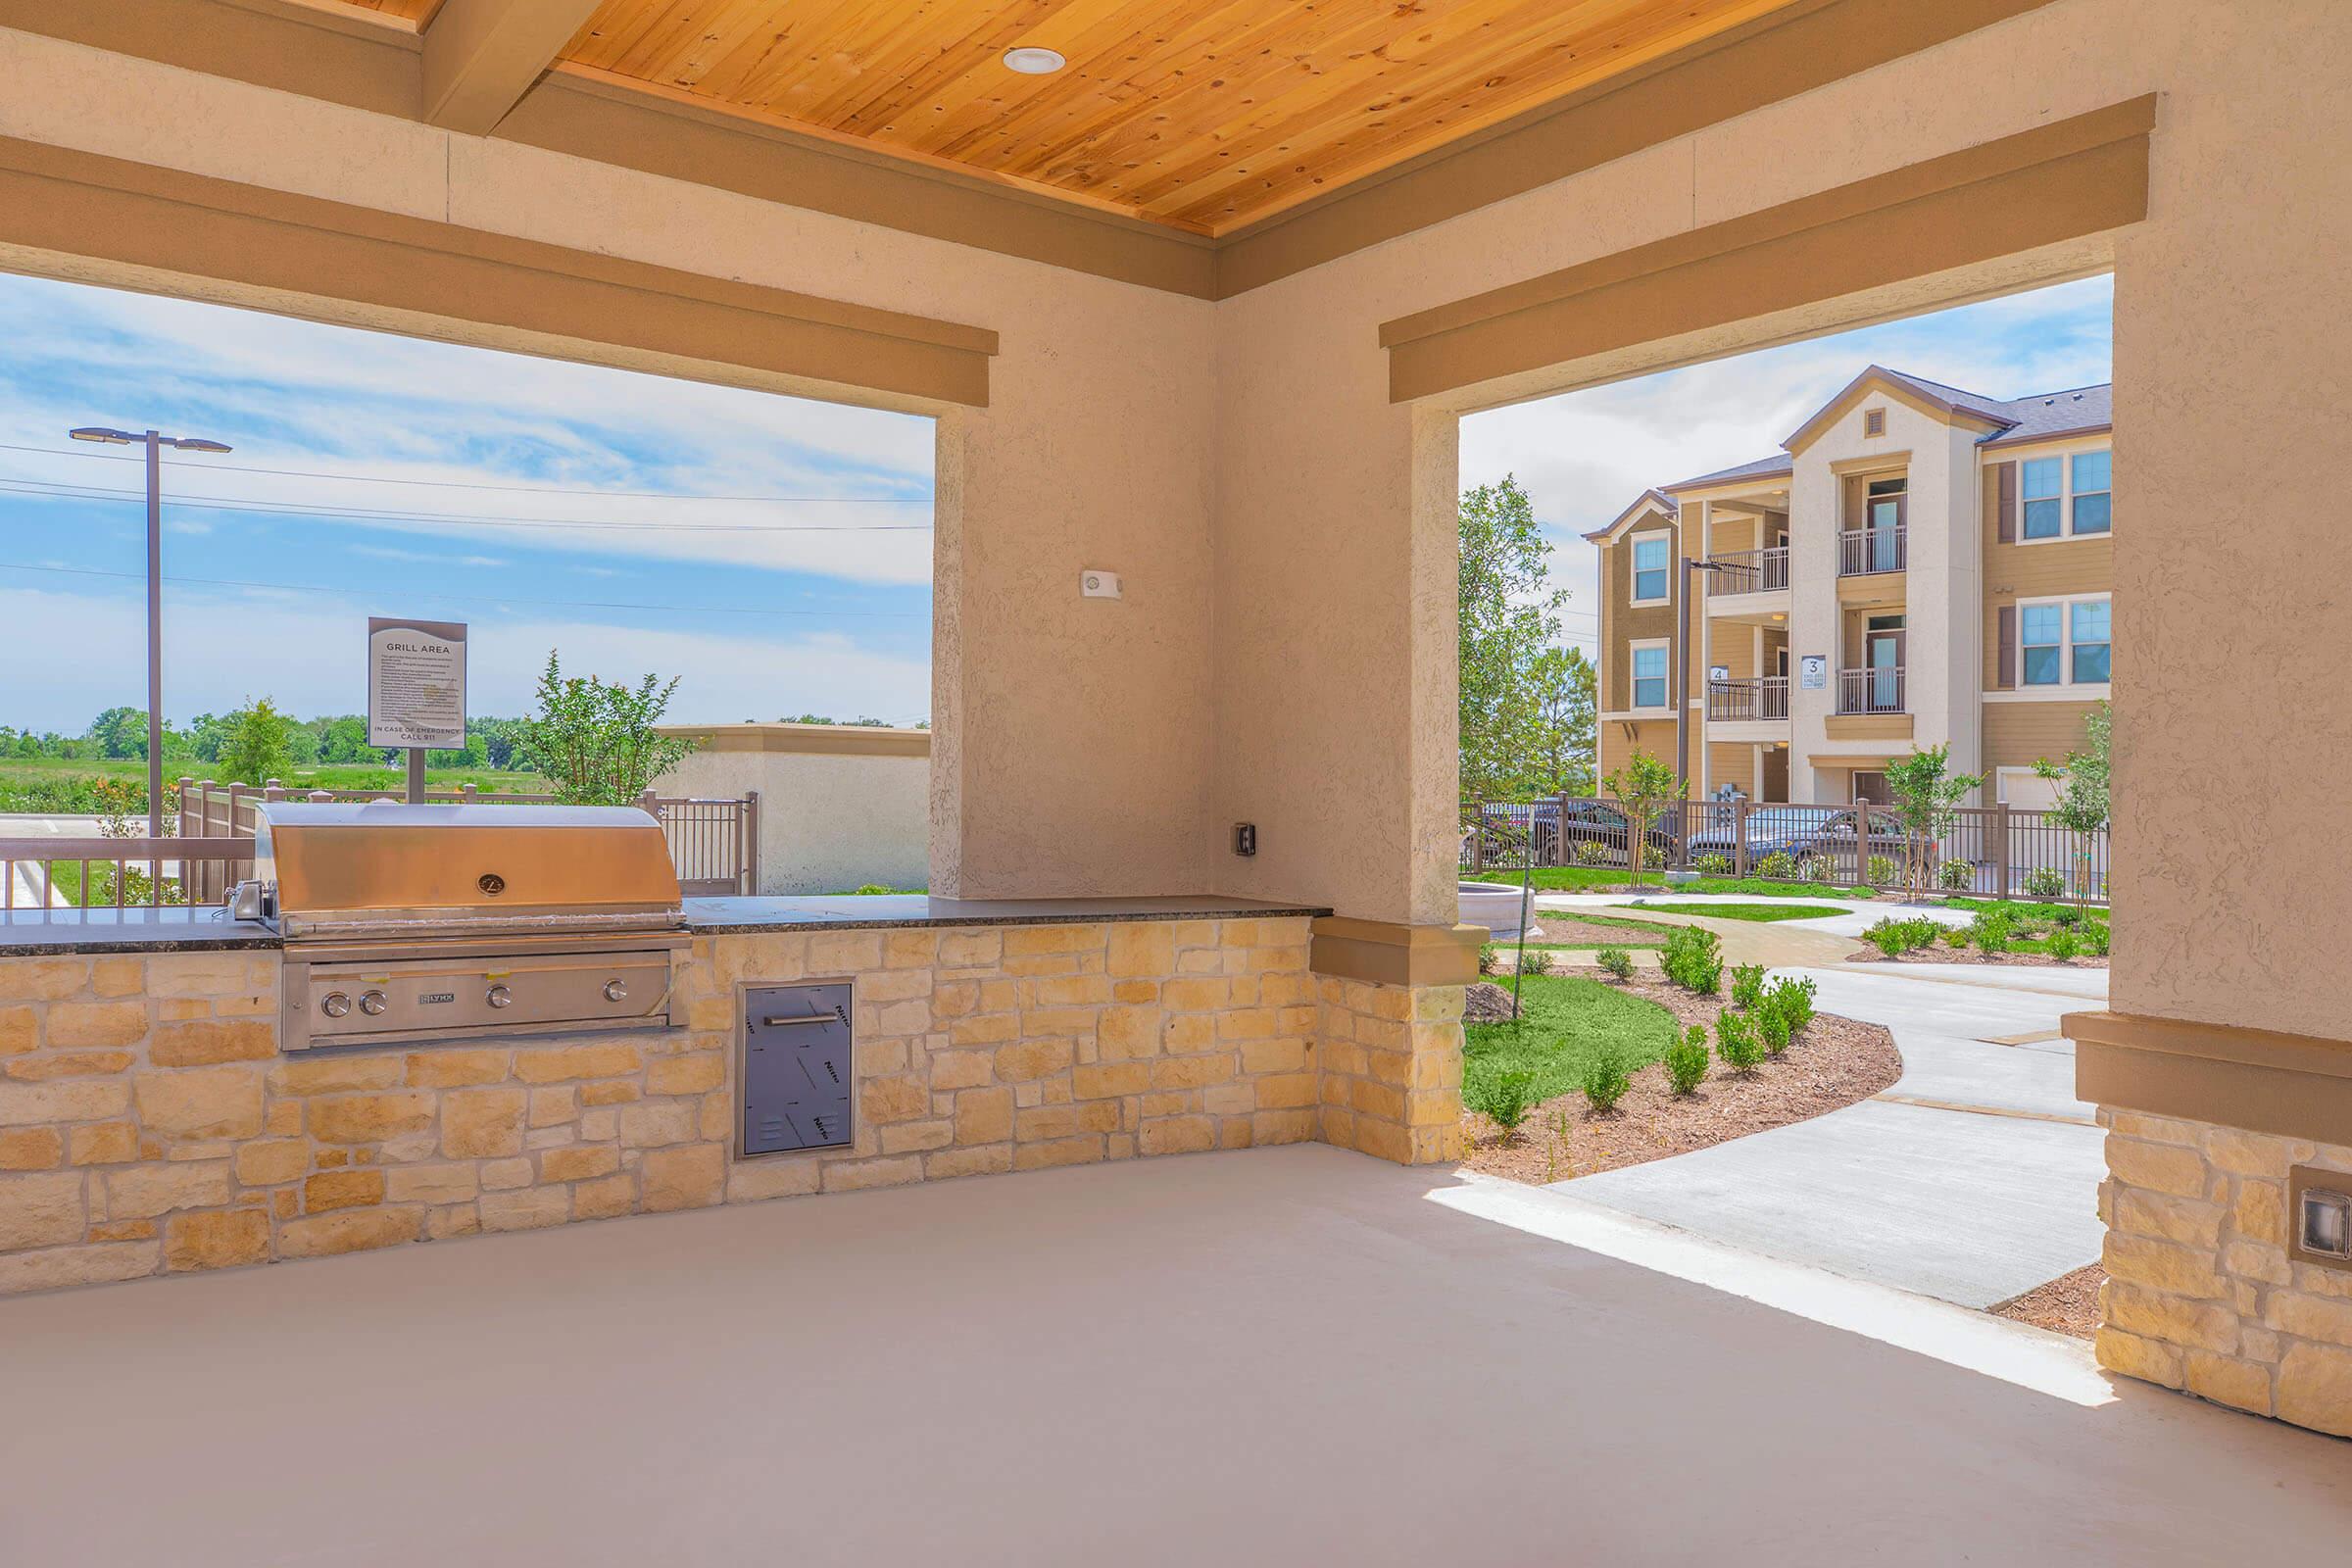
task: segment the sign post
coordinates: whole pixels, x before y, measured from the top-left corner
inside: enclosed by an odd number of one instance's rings
[[[433,748],[460,749],[466,744],[466,628],[465,624],[379,617],[368,618],[368,745],[408,749],[406,799],[412,804],[423,803],[426,751]]]

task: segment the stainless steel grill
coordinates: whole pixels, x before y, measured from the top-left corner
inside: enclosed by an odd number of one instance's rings
[[[232,895],[241,909],[274,927],[285,939],[280,1043],[283,1050],[479,1037],[678,1027],[671,979],[677,952],[686,945],[680,889],[662,830],[639,808],[520,806],[268,803],[262,808],[255,840],[255,878]]]

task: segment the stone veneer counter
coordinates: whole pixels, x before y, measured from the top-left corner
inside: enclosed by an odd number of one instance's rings
[[[1389,985],[1311,972],[1313,910],[1197,898],[962,904],[908,898],[694,901],[675,981],[684,1028],[367,1046],[285,1054],[278,1050],[279,942],[203,911],[9,922],[0,966],[0,1294],[326,1254],[615,1216],[1099,1161],[1317,1140],[1412,1164],[1457,1156],[1463,987]],[[855,1037],[852,1143],[840,1148],[740,1157],[740,986],[805,980],[851,981]]]
[[[698,935],[826,929],[904,929],[924,927],[1065,924],[1073,922],[1322,916],[1330,909],[1201,896],[972,901],[940,899],[919,895],[845,895],[812,897],[704,897],[685,900],[686,929]],[[278,948],[283,939],[262,923],[229,919],[220,908],[0,909],[0,957],[80,953],[162,953]]]

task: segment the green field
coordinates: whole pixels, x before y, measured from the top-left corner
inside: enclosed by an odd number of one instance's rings
[[[1643,903],[1640,907],[1665,913],[1762,922],[1832,917],[1830,911],[1784,905],[1755,905],[1701,903]]]
[[[1799,898],[1838,901],[1870,899],[1876,891],[1867,887],[1834,888],[1818,884],[1731,877],[1706,877],[1681,888],[1669,889],[1664,885],[1662,872],[1644,872],[1642,885],[1663,894],[1703,893],[1739,893],[1752,896]],[[1628,873],[1621,868],[1571,866],[1536,868],[1532,873],[1500,869],[1479,872],[1463,866],[1458,872],[1463,880],[1480,880],[1518,886],[1524,875],[1532,875],[1533,886],[1541,891],[1573,892],[1629,886]]]
[[[142,797],[147,764],[140,759],[100,759],[0,758],[0,812],[87,813],[98,812],[101,804],[90,786],[98,779],[115,779],[139,787]],[[288,789],[401,789],[406,776],[399,769],[382,765],[345,763],[297,768],[282,777]],[[486,793],[547,793],[548,783],[536,773],[476,769],[428,769],[428,787],[449,790],[469,782]],[[167,791],[180,777],[206,778],[211,765],[188,758],[167,757],[164,763]]]
[[[1523,1016],[1518,1022],[1473,1023],[1465,1026],[1465,1099],[1473,1099],[1468,1086],[1511,1070],[1535,1074],[1534,1100],[1547,1099],[1581,1086],[1586,1065],[1600,1049],[1614,1046],[1629,1071],[1658,1059],[1675,1033],[1675,1019],[1664,1006],[1598,981],[1580,978],[1529,976],[1520,981]]]

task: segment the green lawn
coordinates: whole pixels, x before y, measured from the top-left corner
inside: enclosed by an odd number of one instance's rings
[[[1475,1023],[1465,1026],[1465,1086],[1509,1071],[1529,1071],[1535,1075],[1534,1100],[1546,1099],[1580,1087],[1587,1062],[1596,1051],[1614,1044],[1629,1071],[1659,1059],[1675,1029],[1674,1016],[1663,1006],[1601,982],[1583,978],[1528,976],[1520,981],[1524,1015],[1518,1022]]]
[[[147,763],[138,759],[0,758],[0,811],[90,813],[98,808],[88,785],[99,778],[117,779],[144,787]],[[400,769],[379,764],[320,764],[282,775],[288,789],[400,789],[406,777]],[[469,782],[485,793],[548,793],[547,780],[535,773],[477,768],[427,770],[428,788],[445,791]],[[181,775],[202,779],[213,771],[212,765],[186,758],[167,755],[164,768],[167,790]]]
[[[1779,905],[1759,905],[1693,903],[1644,903],[1642,907],[1660,912],[1751,921],[1774,921],[1823,918],[1828,912],[1819,909]]]
[[[1575,941],[1571,942],[1530,941],[1526,946],[1560,951],[1594,951],[1605,946],[1616,946],[1631,949],[1661,947],[1675,928],[1655,922],[1582,911],[1561,911],[1559,918],[1585,925],[1597,926],[1627,932],[1625,938],[1606,941]],[[1516,947],[1515,941],[1497,945],[1503,947]]]
[[[1954,897],[1946,901],[1949,907],[1983,913],[2005,912],[2011,920],[2011,952],[2045,953],[2053,929],[2071,924],[2080,935],[2093,927],[2109,929],[2109,910],[2102,906],[2078,907],[2068,903],[2044,903]]]
[[[1644,872],[1644,884],[1663,893],[1725,893],[1839,901],[1870,899],[1875,891],[1868,888],[1835,889],[1818,884],[1731,877],[1701,878],[1684,888],[1667,889],[1659,872]],[[1536,868],[1531,874],[1534,887],[1542,891],[1576,892],[1628,885],[1625,870],[1605,867],[1572,866]],[[1458,872],[1463,880],[1481,880],[1519,886],[1523,875],[1521,871],[1494,869],[1480,873],[1463,866]]]

